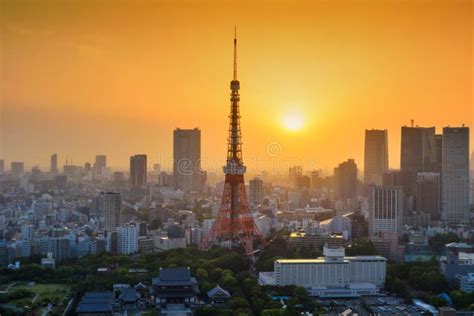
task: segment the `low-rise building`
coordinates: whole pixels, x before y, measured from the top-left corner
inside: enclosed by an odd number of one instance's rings
[[[449,283],[453,285],[455,280],[455,275],[466,275],[466,276],[470,273],[474,273],[474,255],[472,246],[465,243],[451,243],[446,245],[447,252],[446,257],[442,257],[440,261],[440,267],[443,274],[445,278]]]
[[[104,316],[113,315],[114,310],[113,307],[113,292],[86,292],[79,303],[75,312],[79,315],[87,316],[98,315]]]
[[[378,256],[364,256],[346,257],[344,248],[340,247],[324,247],[324,256],[316,259],[280,259],[275,261],[274,266],[274,272],[275,284],[279,286],[295,285],[305,287],[310,295],[324,297],[355,297],[363,295],[375,295],[379,293],[379,288],[383,286],[385,282],[386,272],[386,258]],[[265,277],[259,278],[261,282],[269,278],[268,273]]]
[[[463,291],[470,293],[474,292],[474,273],[470,273],[466,275],[456,274],[454,278],[454,283],[455,287]]]
[[[152,279],[153,289],[153,293],[155,297],[155,301],[158,306],[161,315],[176,315],[176,311],[180,311],[182,315],[192,315],[190,308],[192,308],[196,302],[196,296],[199,292],[196,278],[190,276],[190,268],[167,268],[160,270],[160,276]]]

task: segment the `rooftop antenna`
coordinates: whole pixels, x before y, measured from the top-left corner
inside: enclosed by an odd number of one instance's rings
[[[234,26],[234,57],[233,74],[233,80],[237,80],[237,39],[236,30],[236,26]]]

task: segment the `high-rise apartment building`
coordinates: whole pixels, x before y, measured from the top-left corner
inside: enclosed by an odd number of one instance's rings
[[[441,199],[441,182],[439,173],[429,172],[424,173],[418,173],[417,178],[416,193],[415,191],[416,209],[417,213],[421,213],[430,214],[432,219],[439,219],[440,215]]]
[[[257,177],[255,177],[255,178],[249,181],[249,202],[254,205],[261,205],[263,202],[263,180]]]
[[[107,167],[107,159],[106,155],[96,155],[95,159],[94,168],[95,176],[98,178],[102,177],[102,176],[105,171]]]
[[[369,189],[368,203],[369,205],[369,236],[372,236],[382,231],[388,232],[399,233],[401,232],[403,208],[403,189],[400,187],[388,187],[371,185]]]
[[[54,259],[55,259],[56,263],[56,264],[61,263],[70,258],[70,246],[71,242],[69,238],[65,237],[55,237],[49,239],[49,252],[51,252]]]
[[[124,225],[117,228],[117,249],[118,253],[126,255],[138,252],[138,228],[133,225]]]
[[[120,193],[108,192],[103,194],[104,198],[103,204],[104,212],[104,226],[106,230],[110,231],[114,231],[117,227],[121,227],[122,223],[121,196]]]
[[[435,132],[435,127],[409,127],[403,126],[401,129],[401,169],[402,173],[404,194],[407,196],[413,196],[416,185],[417,174],[420,172],[430,172],[434,171],[436,159]]]
[[[364,182],[367,184],[371,184],[382,185],[383,179],[383,174],[388,168],[388,134],[387,130],[366,130],[365,133],[364,167]]]
[[[193,191],[201,191],[204,189],[205,179],[205,175],[201,169],[201,132],[198,128],[190,129],[178,129],[174,130],[173,147],[173,172],[175,188],[186,192]]]
[[[11,162],[11,173],[16,176],[19,176],[23,174],[24,172],[24,162]]]
[[[58,171],[58,155],[56,154],[52,154],[50,160],[50,169],[51,173],[57,173]]]
[[[441,210],[442,220],[451,223],[469,223],[470,218],[469,199],[469,127],[444,127],[443,132],[442,159],[442,183],[441,187],[442,193],[441,201],[442,205]]]
[[[147,156],[143,154],[137,155],[130,157],[130,187],[141,187],[147,185]]]
[[[353,198],[357,197],[357,182],[358,184],[357,175],[357,166],[353,158],[339,164],[339,166],[334,169],[334,187],[336,194],[337,198],[343,201]]]

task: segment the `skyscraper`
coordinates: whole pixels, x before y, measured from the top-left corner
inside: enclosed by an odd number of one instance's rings
[[[173,147],[173,172],[175,188],[186,192],[193,191],[202,191],[204,186],[204,181],[205,177],[201,168],[201,132],[198,128],[190,129],[178,129],[174,130]]]
[[[444,127],[443,132],[442,159],[442,210],[441,214],[443,220],[449,223],[469,223],[470,218],[469,201],[469,127]]]
[[[474,150],[471,154],[470,166],[470,170],[473,171],[474,171]]]
[[[407,196],[413,196],[416,184],[417,173],[422,172],[430,172],[434,171],[436,158],[435,135],[435,127],[430,127],[426,128],[422,127],[411,127],[403,126],[401,129],[401,169],[402,173],[404,194]]]
[[[435,137],[435,148],[436,156],[435,161],[434,172],[441,174],[442,170],[442,147],[443,135],[441,134],[436,134]]]
[[[297,180],[297,178],[301,176],[303,173],[303,171],[302,166],[298,165],[294,165],[296,166],[291,166],[289,169],[289,182],[291,186],[296,186]]]
[[[387,130],[366,130],[365,133],[364,167],[364,182],[367,184],[371,184],[382,185],[383,174],[388,168],[388,134]]]
[[[263,202],[263,182],[260,178],[256,177],[255,178],[249,181],[249,202],[254,205],[261,205]]]
[[[53,154],[51,157],[50,162],[50,169],[51,173],[55,173],[54,174],[58,172],[58,158],[57,154]]]
[[[386,232],[399,233],[401,232],[403,208],[403,191],[401,187],[392,187],[376,186],[372,185],[369,189],[369,194],[368,198],[369,206],[369,236],[372,236],[381,232]]]
[[[147,185],[147,156],[143,154],[141,155],[137,155],[130,157],[130,187],[139,187]]]
[[[353,158],[339,164],[334,170],[334,188],[336,193],[336,197],[341,200],[346,201],[357,196],[357,166]]]
[[[4,173],[4,160],[0,160],[0,174],[3,173]]]
[[[441,193],[440,188],[441,184],[440,179],[440,173],[428,172],[426,173],[418,173],[417,177],[416,196],[416,211],[419,213],[423,213],[430,214],[432,219],[439,219],[440,215],[441,199]]]
[[[383,186],[401,186],[403,185],[402,172],[399,170],[388,170],[384,172],[383,177]]]
[[[96,155],[95,160],[94,168],[95,176],[98,178],[100,178],[103,174],[107,166],[106,159],[107,161],[106,155]]]
[[[110,231],[114,231],[117,227],[121,227],[122,223],[121,196],[120,193],[106,192],[104,195],[104,225],[106,230]]]
[[[24,162],[11,162],[11,173],[16,176],[19,176],[23,174],[24,170]]]

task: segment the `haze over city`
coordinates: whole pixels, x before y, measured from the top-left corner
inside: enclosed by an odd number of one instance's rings
[[[473,0],[346,0],[322,1],[259,0],[249,1],[185,0],[0,0],[0,316],[317,316],[360,316],[370,315],[437,316],[474,315],[474,139],[471,132],[474,121],[473,82],[474,4]]]
[[[241,82],[241,107],[245,163],[252,174],[256,156],[268,159],[268,145],[277,142],[280,152],[274,159],[296,158],[304,162],[311,160],[315,169],[331,170],[341,161],[353,157],[362,168],[365,129],[388,129],[389,167],[398,168],[400,159],[400,127],[414,120],[416,125],[437,127],[438,134],[443,126],[472,126],[474,111],[473,100],[472,1],[369,1],[299,2],[281,1],[273,3],[172,1],[109,2],[105,1],[2,1],[0,14],[1,38],[0,157],[8,161],[25,161],[26,165],[48,167],[51,153],[58,153],[61,164],[68,160],[77,164],[93,161],[96,154],[107,154],[109,167],[127,169],[131,154],[146,153],[150,162],[160,158],[172,165],[172,131],[176,128],[200,128],[202,135],[202,159],[217,165],[217,174],[224,162],[228,111],[228,81],[231,75],[232,36],[236,24],[239,41],[239,78]]]

